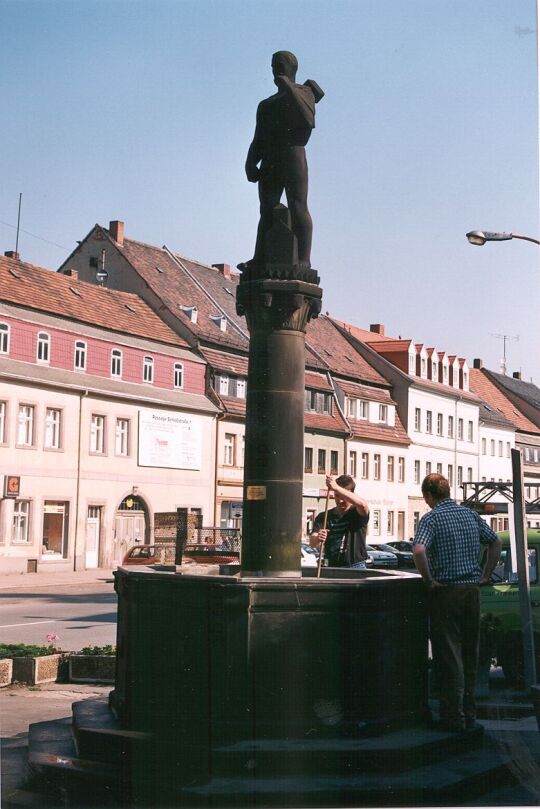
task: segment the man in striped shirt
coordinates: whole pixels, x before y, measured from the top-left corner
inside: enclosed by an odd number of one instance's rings
[[[479,586],[489,584],[492,572],[500,556],[501,541],[486,523],[474,512],[451,499],[448,481],[440,474],[430,474],[422,482],[422,494],[431,511],[421,519],[414,540],[413,551],[415,564],[429,591],[430,632],[434,665],[440,681],[440,723],[442,728],[453,731],[476,728],[476,708],[474,695],[478,656],[480,608]],[[488,550],[483,571],[479,563],[481,544],[488,544]]]

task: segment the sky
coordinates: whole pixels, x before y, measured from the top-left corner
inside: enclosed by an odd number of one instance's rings
[[[107,227],[110,219],[124,220],[127,237],[162,246],[203,262],[235,265],[252,257],[258,218],[257,187],[245,180],[244,161],[253,133],[257,102],[275,92],[270,66],[273,51],[292,50],[299,60],[298,81],[314,78],[326,93],[317,107],[317,124],[307,148],[310,178],[309,205],[314,222],[312,264],[322,279],[324,312],[364,328],[382,322],[388,334],[416,341],[499,371],[505,333],[508,371],[540,384],[540,250],[536,245],[515,239],[473,248],[464,236],[471,229],[511,232],[539,238],[536,0],[148,0],[0,0],[2,101],[0,207],[0,245],[2,252],[15,249],[19,196],[22,192],[19,250],[22,260],[56,270],[96,222]]]

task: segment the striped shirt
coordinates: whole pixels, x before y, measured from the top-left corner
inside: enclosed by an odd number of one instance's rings
[[[480,545],[493,543],[498,537],[481,517],[469,508],[459,505],[453,499],[445,499],[439,503],[421,519],[415,535],[414,544],[425,546],[427,558],[432,576],[438,582],[452,584],[478,584],[482,574],[480,563]]]

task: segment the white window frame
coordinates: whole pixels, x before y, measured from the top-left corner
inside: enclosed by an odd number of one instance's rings
[[[17,446],[22,447],[33,447],[35,444],[35,406],[27,404],[19,404],[17,430]]]
[[[143,382],[149,384],[153,384],[154,374],[154,358],[146,354],[143,359]]]
[[[369,479],[369,453],[365,452],[362,452],[361,457],[361,479]]]
[[[387,535],[392,536],[394,535],[394,512],[390,509],[387,513]]]
[[[304,449],[304,474],[313,474],[313,470],[314,454],[313,447],[307,446]],[[310,463],[308,465],[308,458],[310,459]]]
[[[173,372],[173,387],[176,389],[182,389],[184,380],[184,367],[182,363],[174,363]]]
[[[350,450],[348,460],[348,473],[351,477],[356,478],[357,474],[357,451],[353,450]]]
[[[458,418],[458,422],[457,437],[458,440],[464,440],[464,422],[463,418]]]
[[[405,457],[401,456],[398,459],[398,482],[403,483],[405,482]]]
[[[486,455],[487,453],[487,439],[484,437],[482,437],[481,442],[481,453],[482,455]]]
[[[428,410],[426,412],[426,433],[428,434],[432,434],[433,426],[433,424],[432,411]]]
[[[432,462],[430,461],[426,461],[425,472],[425,476],[427,476],[431,474],[432,470]]]
[[[388,406],[385,404],[379,404],[379,423],[386,424],[388,423]]]
[[[369,404],[367,400],[360,399],[358,402],[358,410],[357,412],[359,420],[368,420],[369,410]]]
[[[129,453],[129,446],[130,420],[123,417],[118,417],[116,420],[115,433],[115,455],[119,457],[128,457]]]
[[[122,378],[123,362],[123,352],[118,349],[113,349],[111,353],[111,361],[110,374],[112,378]]]
[[[437,436],[443,437],[443,414],[438,412],[437,417]]]
[[[378,508],[373,511],[372,527],[373,525],[373,536],[380,536],[381,532],[381,512]]]
[[[450,438],[454,438],[454,417],[450,415],[448,417],[448,424],[447,437]]]
[[[374,480],[381,480],[381,455],[378,453],[374,453]]]
[[[28,544],[30,541],[29,525],[30,521],[30,502],[27,500],[20,500],[16,499],[13,505],[13,512],[11,532],[11,544]]]
[[[87,342],[79,340],[75,342],[74,353],[74,370],[84,371],[86,370],[87,362]]]
[[[421,430],[421,409],[419,408],[415,408],[415,418],[414,427],[415,431],[420,432]]]
[[[472,420],[468,420],[468,431],[467,436],[468,436],[467,440],[472,443],[474,440],[474,425]]]
[[[420,479],[421,472],[420,467],[420,460],[415,460],[414,463],[414,480],[415,484],[419,484],[421,482]]]
[[[38,332],[37,337],[36,356],[36,360],[38,363],[49,364],[50,360],[51,339],[49,334],[46,332]]]
[[[2,322],[0,325],[0,354],[8,354],[10,346],[10,325]]]
[[[219,394],[221,395],[228,396],[229,392],[229,376],[225,374],[221,374],[219,377]]]
[[[454,479],[453,470],[453,466],[452,464],[448,464],[447,475],[447,479],[450,487],[454,486],[453,485],[453,477]]]
[[[45,421],[44,444],[44,449],[60,449],[62,436],[61,434],[62,420],[62,411],[58,408],[47,407],[46,410]]]
[[[247,380],[242,377],[238,377],[236,385],[236,394],[237,398],[243,399],[247,398],[246,397]]]
[[[395,470],[395,460],[393,455],[387,455],[387,482],[394,482]]]
[[[226,466],[233,467],[235,464],[235,441],[236,437],[235,434],[229,433],[225,433],[224,438],[223,461],[223,465]]]
[[[91,454],[100,455],[105,455],[105,439],[106,417],[101,414],[91,414],[90,429],[90,439],[89,450]]]
[[[4,444],[7,443],[7,400],[0,400],[0,444]]]

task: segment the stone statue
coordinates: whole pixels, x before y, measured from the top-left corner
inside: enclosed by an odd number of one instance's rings
[[[279,204],[283,191],[285,191],[291,218],[292,230],[298,241],[298,265],[309,269],[312,237],[312,220],[307,206],[308,172],[305,148],[315,124],[315,104],[325,95],[316,82],[309,80],[302,85],[295,82],[298,63],[295,55],[287,51],[277,51],[272,58],[272,73],[279,92],[260,102],[257,111],[255,135],[249,149],[246,162],[246,174],[249,181],[259,183],[260,214],[254,258],[239,269],[265,265],[265,235],[272,225],[274,208]]]

